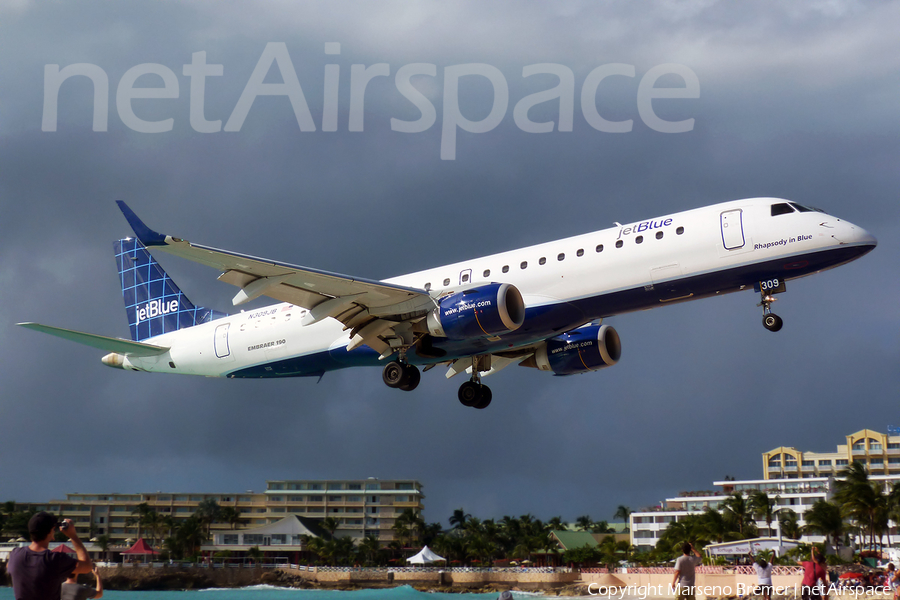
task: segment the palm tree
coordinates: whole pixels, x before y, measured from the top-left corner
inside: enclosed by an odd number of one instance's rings
[[[769,497],[767,493],[761,490],[754,490],[748,497],[750,509],[754,517],[765,520],[767,528],[767,534],[771,537],[772,529],[771,525],[774,519],[774,508],[776,504],[776,500]]]
[[[698,530],[701,531],[706,539],[719,543],[730,540],[739,538],[739,534],[736,534],[729,525],[729,521],[724,517],[722,513],[708,506],[704,509],[704,513],[699,517]]]
[[[722,502],[723,512],[726,522],[733,522],[736,527],[736,531],[740,534],[741,539],[746,539],[752,533],[755,526],[753,522],[753,516],[748,502],[740,492],[735,492]]]
[[[237,507],[231,506],[225,506],[220,508],[219,519],[230,525],[231,529],[234,530],[240,523],[242,516],[242,512]]]
[[[789,508],[782,508],[777,512],[780,529],[783,536],[789,539],[799,539],[801,535],[801,529],[799,523],[799,518],[796,512]]]
[[[593,525],[593,521],[589,515],[584,515],[577,517],[575,523],[577,526],[579,531],[590,531]]]
[[[207,498],[199,503],[194,514],[206,527],[206,537],[209,538],[210,534],[211,524],[219,518],[221,509],[218,503],[213,498]]]
[[[183,556],[192,557],[196,555],[204,540],[204,523],[195,514],[182,522],[176,531],[175,538]]]
[[[621,519],[625,524],[629,524],[629,518],[632,511],[628,506],[623,505],[619,505],[613,519]]]
[[[889,515],[892,511],[892,500],[894,492],[886,493],[884,486],[881,482],[871,481],[865,465],[860,462],[854,462],[839,474],[843,479],[835,482],[835,492],[833,497],[840,507],[843,515],[855,523],[860,530],[868,533],[870,549],[875,547],[877,535],[880,540],[881,535],[887,527]]]
[[[136,506],[136,507],[132,512],[132,517],[126,520],[126,526],[136,526],[137,530],[136,538],[142,538],[142,529],[149,521],[153,519],[151,515],[155,514],[155,510],[149,506],[148,502],[143,502]]]
[[[804,518],[806,522],[804,529],[807,533],[820,533],[825,536],[827,544],[829,536],[834,541],[835,545],[839,547],[844,525],[840,507],[830,502],[823,500],[817,500],[805,514]]]
[[[335,531],[339,526],[339,521],[334,517],[329,516],[323,519],[320,524],[322,528],[328,531],[330,538],[334,538]]]
[[[547,525],[550,529],[555,530],[566,530],[568,526],[566,522],[562,520],[561,516],[555,516],[547,521]]]
[[[472,515],[465,512],[463,508],[455,509],[449,519],[449,524],[455,529],[461,528],[465,526],[466,521],[472,517]]]
[[[363,563],[368,566],[371,566],[377,563],[377,558],[381,551],[381,549],[377,535],[368,534],[359,544],[358,550],[363,559]]]
[[[109,535],[105,534],[96,537],[96,542],[100,547],[102,552],[107,555],[106,558],[107,562],[109,560],[108,551],[111,544],[111,539]]]

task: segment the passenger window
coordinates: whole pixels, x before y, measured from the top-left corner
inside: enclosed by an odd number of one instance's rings
[[[432,286],[433,285],[429,282],[424,285],[425,292],[426,291],[430,291]]]
[[[664,237],[664,233],[661,231],[660,231],[656,233],[656,239],[661,239]]]
[[[615,245],[617,247],[615,248],[620,248],[623,246],[623,242],[622,240],[618,240]]]
[[[785,203],[779,203],[771,205],[771,216],[776,216],[784,214],[788,214],[794,212],[793,208],[789,204]]]
[[[462,276],[462,283],[467,283],[469,280],[469,274],[467,273]]]
[[[578,249],[576,254],[578,258],[579,257],[582,257],[584,254],[584,249]]]
[[[637,236],[635,240],[636,245],[637,244],[641,244],[643,241],[643,236]]]
[[[565,259],[565,255],[564,253],[560,253],[557,258],[558,261],[562,261]]]
[[[541,257],[539,260],[539,264],[542,265],[546,264],[546,259],[545,257]]]
[[[451,279],[447,278],[443,281],[443,284],[445,287],[450,285],[450,280]]]
[[[602,252],[604,248],[603,244],[601,244],[596,246],[596,252],[598,253]]]
[[[491,271],[488,269],[483,272],[483,277],[486,278],[490,276]]]
[[[506,265],[502,267],[502,271],[503,273],[507,273],[509,271],[509,267],[510,266]]]
[[[524,261],[520,263],[520,269],[524,270],[525,269],[527,268],[527,261]]]
[[[678,235],[682,235],[684,232],[684,227],[679,226],[676,230],[676,234]]]

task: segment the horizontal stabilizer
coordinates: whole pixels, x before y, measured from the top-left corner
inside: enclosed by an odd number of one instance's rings
[[[80,332],[72,330],[34,323],[27,322],[17,324],[23,327],[65,339],[105,351],[134,356],[152,356],[165,353],[170,348],[115,338]]]

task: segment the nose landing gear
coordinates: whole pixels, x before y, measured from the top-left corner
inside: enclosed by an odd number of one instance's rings
[[[770,295],[765,291],[761,291],[761,302],[757,305],[763,307],[763,317],[762,322],[764,327],[769,331],[776,332],[782,328],[783,324],[782,318],[771,312],[771,303],[775,302],[777,299]]]

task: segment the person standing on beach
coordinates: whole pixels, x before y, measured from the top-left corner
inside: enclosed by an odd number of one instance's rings
[[[699,552],[695,549],[691,543],[685,542],[682,546],[683,555],[676,560],[672,587],[676,589],[678,600],[694,600],[695,596],[695,567],[702,563],[702,558]],[[693,552],[694,556],[690,556]]]
[[[755,594],[763,596],[764,600],[771,600],[772,588],[772,573],[773,565],[769,562],[772,557],[772,552],[768,556],[768,561],[764,552],[760,552],[754,563],[754,567],[758,578],[758,586],[755,591]],[[753,557],[752,553],[749,553],[751,560]]]
[[[827,596],[827,589],[828,575],[827,575],[825,558],[814,545],[811,552],[809,561],[804,561],[800,563],[804,569],[804,573],[801,585],[801,596],[802,600],[822,600],[824,596]]]
[[[92,562],[83,544],[78,537],[71,519],[58,522],[56,517],[47,512],[41,511],[32,516],[28,524],[29,533],[32,541],[29,546],[14,549],[10,554],[7,570],[12,579],[14,598],[18,600],[60,600],[61,585],[69,575],[90,572],[92,568]],[[73,558],[62,552],[51,552],[48,548],[57,528],[72,542],[77,558]]]
[[[81,585],[77,583],[77,575],[74,573],[68,577],[65,583],[62,584],[61,593],[61,600],[99,600],[103,595],[103,588],[102,581],[99,575],[98,567],[94,566],[93,571],[96,581],[96,587],[92,588],[88,586]]]

